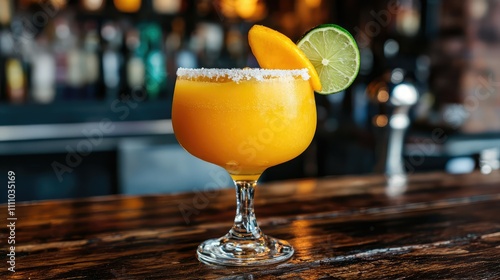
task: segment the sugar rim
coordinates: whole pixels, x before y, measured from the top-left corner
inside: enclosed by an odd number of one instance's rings
[[[307,81],[310,77],[307,68],[299,69],[272,69],[250,68],[245,68],[241,69],[235,68],[230,69],[218,68],[178,68],[176,73],[178,77],[189,79],[194,79],[204,77],[217,80],[220,78],[227,78],[235,82],[254,79],[258,81],[262,81],[271,78],[288,78],[299,77]]]

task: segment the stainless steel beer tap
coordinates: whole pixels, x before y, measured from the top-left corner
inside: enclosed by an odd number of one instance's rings
[[[415,86],[404,79],[405,72],[401,68],[396,68],[383,77],[372,82],[368,87],[367,92],[371,101],[378,105],[379,110],[378,114],[374,116],[373,121],[376,133],[376,150],[377,162],[374,170],[376,173],[385,174],[387,181],[387,194],[391,196],[400,194],[406,190],[407,177],[404,165],[403,156],[403,150],[405,135],[406,131],[410,124],[409,112],[411,107],[418,102],[418,92]]]

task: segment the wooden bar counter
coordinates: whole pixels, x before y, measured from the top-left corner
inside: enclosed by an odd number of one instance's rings
[[[279,279],[500,279],[500,171],[487,175],[475,173],[460,176],[440,173],[410,175],[407,192],[398,196],[390,196],[386,193],[385,178],[381,176],[355,176],[291,181],[260,185],[256,192],[255,208],[259,223],[264,233],[289,241],[295,247],[295,255],[285,263],[261,267],[221,267],[202,264],[196,258],[196,246],[205,239],[223,236],[232,225],[235,211],[235,193],[233,189],[206,191],[174,195],[134,196],[115,196],[70,200],[17,203],[15,211],[16,222],[15,237],[15,272],[8,271],[8,227],[1,227],[3,266],[0,272],[0,279]],[[6,223],[7,207],[4,203],[0,209]]]

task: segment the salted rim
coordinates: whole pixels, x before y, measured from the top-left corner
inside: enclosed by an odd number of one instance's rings
[[[286,70],[284,69],[272,69],[250,68],[245,68],[241,69],[235,68],[231,69],[215,68],[178,68],[176,73],[178,77],[189,79],[196,79],[202,77],[218,80],[220,78],[230,79],[235,82],[254,79],[260,81],[271,78],[287,78],[300,77],[304,80],[308,80],[310,77],[307,68]]]

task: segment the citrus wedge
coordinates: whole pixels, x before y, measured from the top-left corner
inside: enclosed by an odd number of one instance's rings
[[[299,41],[297,45],[304,53],[314,66],[319,76],[322,86],[321,90],[315,90],[319,93],[328,94],[340,92],[350,86],[358,74],[360,65],[360,55],[356,42],[350,33],[340,26],[333,24],[324,24],[316,27],[308,31]]]
[[[260,66],[260,67],[270,69],[298,69],[307,68],[310,76],[310,83],[314,91],[321,91],[321,83],[316,69],[304,53],[303,51],[298,48],[296,44],[289,39],[286,35],[267,27],[260,25],[254,25],[249,31],[248,36],[249,44],[252,52],[256,58]]]

